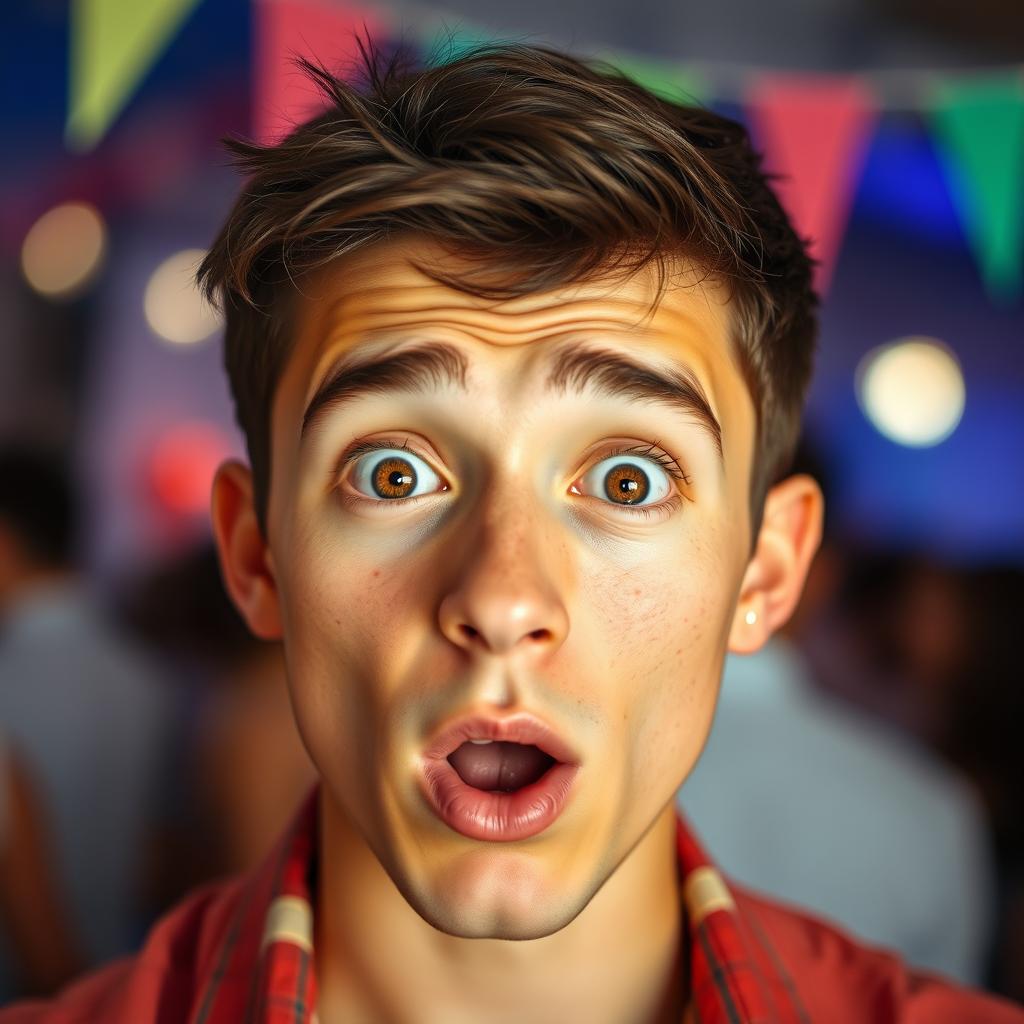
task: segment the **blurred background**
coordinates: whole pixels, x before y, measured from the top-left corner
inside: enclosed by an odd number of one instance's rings
[[[361,30],[383,45],[410,45],[429,63],[489,39],[549,44],[610,62],[661,94],[706,105],[748,124],[786,206],[818,257],[823,333],[798,466],[820,477],[828,500],[827,536],[793,624],[760,655],[728,661],[715,728],[679,803],[722,867],[737,879],[809,907],[922,966],[1024,1001],[1024,701],[1018,635],[1024,617],[1024,9],[1018,0],[629,0],[452,0],[447,4],[324,0],[23,0],[0,13],[0,323],[0,1000],[54,989],[79,970],[137,946],[151,920],[195,884],[251,865],[264,854],[314,776],[290,720],[279,649],[250,639],[224,596],[208,539],[208,494],[217,462],[242,450],[220,364],[218,315],[197,296],[190,278],[240,186],[218,142],[227,133],[272,140],[315,109],[291,59],[304,52],[343,70]]]

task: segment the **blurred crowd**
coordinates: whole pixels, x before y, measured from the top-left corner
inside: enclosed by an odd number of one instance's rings
[[[1023,718],[1016,631],[1024,616],[1024,572],[1018,567],[943,564],[908,551],[862,550],[828,530],[802,602],[788,628],[756,656],[728,659],[715,724],[700,761],[680,792],[680,806],[729,874],[842,923],[872,941],[897,948],[912,962],[1024,1001],[1024,767],[1017,729]],[[81,515],[67,465],[36,450],[8,448],[0,453],[0,999],[53,991],[83,968],[136,948],[153,920],[195,885],[258,863],[316,777],[291,716],[281,648],[250,637],[224,593],[214,552],[206,543],[98,588],[76,566]],[[810,471],[827,487],[828,469],[805,452],[795,468]]]

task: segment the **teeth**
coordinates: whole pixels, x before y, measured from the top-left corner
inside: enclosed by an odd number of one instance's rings
[[[484,745],[491,744],[493,741],[489,739],[471,739],[469,742],[476,745]]]

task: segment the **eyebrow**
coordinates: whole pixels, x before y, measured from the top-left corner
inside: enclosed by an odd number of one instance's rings
[[[564,393],[570,389],[578,394],[590,389],[605,397],[661,404],[693,418],[707,431],[721,459],[722,455],[722,430],[698,378],[688,367],[678,364],[672,369],[654,369],[623,354],[583,343],[576,343],[562,348],[555,356],[546,385],[548,390]],[[458,348],[438,342],[421,344],[375,358],[345,358],[331,369],[310,400],[303,416],[301,432],[303,438],[326,411],[371,394],[414,393],[451,386],[466,391],[467,358]]]

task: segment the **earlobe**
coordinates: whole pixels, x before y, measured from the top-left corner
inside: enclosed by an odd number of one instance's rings
[[[746,568],[729,636],[728,650],[733,653],[748,654],[759,649],[789,618],[798,602],[810,564],[821,540],[824,505],[821,490],[814,479],[804,474],[787,478],[770,490],[766,496],[762,521],[754,554]]]
[[[251,471],[239,461],[228,461],[219,466],[213,485],[211,515],[223,577],[230,596],[252,632],[262,639],[281,639],[282,631],[277,585],[269,559],[269,549],[261,531],[254,506]]]

